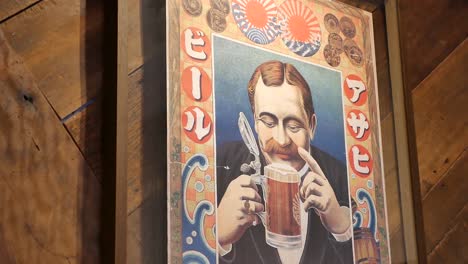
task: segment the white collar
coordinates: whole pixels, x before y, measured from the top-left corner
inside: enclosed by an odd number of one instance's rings
[[[298,172],[301,178],[305,176],[307,173],[309,169],[309,167],[307,163],[305,163],[305,164]]]

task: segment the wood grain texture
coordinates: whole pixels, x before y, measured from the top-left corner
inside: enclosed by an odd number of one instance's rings
[[[4,264],[11,264],[15,263],[14,260],[13,252],[10,251],[12,251],[11,246],[6,240],[4,237],[5,231],[3,230],[4,226],[0,224],[0,258]]]
[[[402,263],[406,261],[403,236],[401,227],[402,223],[401,205],[399,183],[397,170],[396,149],[395,142],[394,119],[392,111],[392,94],[389,69],[388,48],[387,44],[385,14],[384,9],[378,8],[372,14],[373,18],[377,79],[378,84],[379,100],[380,123],[385,181],[385,190],[387,206],[388,224],[391,248],[391,257],[393,263]]]
[[[137,42],[141,45],[141,59],[145,58],[145,65],[141,66],[129,76],[128,93],[128,142],[127,149],[128,153],[127,176],[128,200],[127,204],[128,222],[127,257],[128,263],[153,263],[160,260],[165,262],[166,256],[166,246],[160,234],[166,234],[166,230],[161,218],[166,219],[166,206],[166,181],[165,166],[166,162],[165,133],[166,106],[164,94],[165,90],[165,65],[161,57],[165,56],[160,34],[155,32],[152,25],[161,23],[165,16],[154,17],[155,9],[164,14],[164,8],[153,6],[153,9],[149,8],[139,11],[143,17],[133,17],[129,14],[129,38],[138,38]],[[102,134],[99,124],[102,122],[100,113],[102,97],[98,97],[95,103],[91,105],[65,122],[66,126],[76,141],[97,174],[103,173],[100,167],[101,156],[100,148],[97,144]],[[145,20],[146,27],[137,32],[147,32],[142,35],[132,35],[135,30],[131,24],[138,20],[138,28],[140,24],[139,19]],[[129,40],[129,66],[134,57],[131,46],[135,43]],[[136,7],[129,4],[129,12]],[[135,218],[140,220],[135,223]]]
[[[155,118],[159,109],[148,107],[147,111],[143,114],[143,106],[144,98],[153,99],[157,96],[147,96],[152,93],[149,89],[145,92],[143,88],[143,69],[140,69],[129,76],[128,86],[128,134],[127,157],[128,161],[127,168],[127,213],[130,214],[138,208],[153,192],[144,193],[143,178],[148,179],[152,179],[152,172],[158,171],[158,165],[153,160],[165,157],[157,157],[153,150],[153,154],[145,153],[143,144],[148,141],[155,143],[154,136],[159,134],[164,133],[165,128],[161,126],[157,126]],[[77,114],[64,123],[71,135],[75,140],[77,144],[82,151],[84,156],[95,172],[101,178],[102,170],[101,166],[102,156],[100,149],[100,143],[99,139],[102,135],[100,126],[101,120],[101,103],[98,101]],[[155,182],[148,182],[149,186],[154,187]],[[147,138],[142,137],[144,134],[148,134]]]
[[[128,196],[128,212],[129,214],[138,208],[147,197],[144,197],[142,176],[144,170],[154,170],[154,165],[157,165],[150,160],[156,156],[148,157],[148,160],[143,160],[142,145],[144,140],[142,136],[143,124],[143,114],[142,110],[143,94],[142,84],[143,80],[143,74],[142,70],[139,70],[131,75],[129,81],[129,93],[128,132],[129,139],[128,154],[128,184],[127,188]]]
[[[402,228],[404,235],[405,254],[408,261],[426,263],[425,254],[421,254],[425,249],[423,235],[422,207],[420,199],[420,187],[417,164],[417,157],[412,110],[411,98],[404,86],[403,73],[404,66],[402,65],[400,44],[399,13],[396,0],[390,0],[386,2],[386,12],[390,67],[390,75],[392,79],[392,95],[393,107],[395,118],[395,141],[397,146],[396,152],[398,163],[397,167],[398,171],[399,183],[402,212]]]
[[[434,186],[453,164],[456,159],[464,149],[468,147],[468,118],[466,114],[468,98],[468,76],[465,65],[468,60],[468,40],[466,40],[449,56],[414,90],[412,95],[414,108],[414,115],[417,143],[417,149],[419,157],[419,167],[421,187],[421,194],[424,197],[430,189]]]
[[[128,218],[128,244],[127,248],[128,254],[127,259],[127,263],[136,263],[149,264],[157,262],[160,263],[166,262],[166,253],[167,249],[159,246],[163,237],[166,236],[166,232],[161,232],[161,228],[157,227],[155,223],[158,223],[163,208],[154,207],[158,204],[150,200],[145,200],[140,207],[130,214]],[[152,214],[147,213],[153,210],[153,211],[157,212]]]
[[[381,8],[375,10],[372,14],[374,37],[375,54],[376,66],[378,89],[379,108],[380,114],[380,119],[383,120],[392,112],[392,96],[390,76],[389,68],[388,49],[386,33],[385,11]]]
[[[398,0],[398,6],[399,12],[402,43],[403,63],[405,67],[405,71],[406,89],[412,90],[436,68],[468,35],[468,20],[465,15],[468,13],[468,2],[463,0],[449,0],[445,1],[435,0],[426,0],[422,2],[418,0]]]
[[[403,230],[400,228],[393,233],[390,238],[391,252],[391,259],[392,263],[403,264],[403,263],[407,263],[409,262],[406,257],[405,248],[405,242],[404,237]]]
[[[429,263],[467,263],[466,247],[467,192],[468,185],[466,181],[468,136],[466,110],[468,99],[466,65],[468,57],[468,20],[464,17],[468,10],[468,3],[464,1],[431,1],[422,4],[418,1],[399,1],[400,5],[401,26],[403,35],[405,74],[407,89],[413,89],[412,94],[420,179],[423,204],[423,213],[425,232],[426,251]]]
[[[61,119],[93,98],[99,96],[98,88],[102,82],[102,56],[98,47],[102,45],[103,8],[102,1],[92,1],[66,0],[60,1],[44,0],[39,3],[8,20],[0,25],[12,47],[23,59],[36,79],[40,89],[45,95]],[[136,34],[140,34],[140,13],[141,8],[139,0],[127,0],[128,8],[129,29],[128,42],[128,57],[129,73],[142,65],[143,58],[140,38]],[[144,7],[148,8],[158,1],[144,1]]]
[[[101,98],[96,98],[92,104],[87,107],[82,111],[75,114],[68,119],[63,123],[66,128],[78,147],[82,153],[84,158],[96,177],[101,181],[102,177],[102,155],[101,151],[102,145],[100,139],[102,132],[101,122],[102,110]]]
[[[39,0],[4,0],[0,1],[0,21],[2,21],[12,17],[17,13],[31,5],[35,3],[41,1]]]
[[[141,243],[139,248],[132,248],[135,244],[129,244],[127,248],[130,256],[140,256],[143,263],[152,263],[156,261],[167,262],[167,245],[165,241],[167,230],[165,225],[167,220],[166,207],[167,199],[166,195],[167,191],[166,183],[167,177],[166,170],[166,129],[165,122],[166,118],[165,87],[161,82],[166,82],[160,75],[164,70],[159,55],[146,62],[144,66],[131,75],[129,81],[129,92],[128,133],[129,137],[128,154],[128,196],[129,230],[132,230],[132,236],[136,237]],[[163,53],[163,49],[158,52]]]
[[[468,204],[463,209],[456,217],[454,221],[455,225],[445,234],[443,239],[433,251],[429,254],[428,259],[428,264],[447,263],[468,263]]]
[[[393,115],[389,114],[381,123],[382,138],[384,139],[382,148],[383,154],[384,165],[385,181],[386,195],[388,218],[388,223],[390,238],[399,230],[402,223],[401,214],[401,204],[399,192],[399,186],[397,170],[396,152],[394,138],[395,137],[393,119]]]
[[[86,86],[86,82],[83,75],[85,71],[82,64],[81,57],[84,53],[84,33],[81,18],[84,9],[80,1],[71,0],[58,2],[45,0],[0,25],[12,47],[25,61],[36,80],[40,89],[45,95],[60,117],[63,117],[83,104],[95,95],[95,91],[90,91]],[[99,17],[96,17],[95,23],[99,23]],[[91,74],[85,78],[92,78]]]
[[[468,170],[468,151],[465,150],[450,169],[448,172],[427,195],[423,202],[423,215],[425,223],[426,251],[429,254],[439,242],[443,239],[444,235],[453,225],[454,216],[456,216],[468,203],[468,182],[466,178]]]
[[[0,154],[0,207],[2,211],[0,218],[1,240],[8,245],[7,250],[14,263],[99,263],[98,235],[99,231],[99,184],[70,137],[43,96],[32,76],[21,59],[9,46],[0,31],[0,96]]]
[[[116,196],[115,223],[114,229],[115,231],[115,264],[125,264],[127,257],[127,165],[127,149],[128,107],[128,56],[127,52],[128,48],[128,15],[127,8],[128,10],[127,0],[117,0],[117,17],[116,26],[117,34],[116,38],[117,40],[116,47],[117,45],[116,75],[117,79],[116,92],[116,141],[115,158],[116,162],[115,166],[116,172],[115,176],[116,180],[115,192]]]
[[[164,48],[164,42],[162,43],[157,39],[159,34],[165,31],[164,28],[157,28],[153,22],[158,21],[159,25],[166,22],[159,18],[165,18],[165,7],[156,1],[150,0],[142,0],[138,1],[132,0],[128,0],[128,13],[129,17],[128,32],[128,67],[129,73],[131,73],[143,65],[144,63],[152,58]]]

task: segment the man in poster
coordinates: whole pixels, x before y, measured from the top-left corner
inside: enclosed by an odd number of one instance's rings
[[[301,207],[304,211],[300,219],[303,242],[301,247],[292,249],[282,248],[274,248],[265,242],[265,229],[256,213],[265,211],[262,193],[249,175],[241,172],[241,165],[252,161],[252,156],[243,142],[232,142],[219,147],[217,151],[217,164],[222,164],[217,170],[218,205],[217,214],[217,228],[219,259],[221,263],[352,263],[352,226],[350,216],[347,178],[345,166],[333,157],[310,144],[317,126],[317,119],[314,110],[310,88],[300,73],[293,65],[276,61],[267,61],[256,68],[248,84],[248,95],[254,117],[260,152],[261,167],[273,163],[286,164],[298,171],[301,181],[299,188]]]

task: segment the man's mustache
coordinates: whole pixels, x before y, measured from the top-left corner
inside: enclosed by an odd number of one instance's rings
[[[292,141],[287,145],[282,145],[272,138],[271,138],[266,141],[264,147],[263,145],[263,150],[268,153],[271,154],[278,154],[298,157],[299,156],[298,151],[298,146]]]

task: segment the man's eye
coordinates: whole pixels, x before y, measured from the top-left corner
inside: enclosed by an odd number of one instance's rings
[[[301,128],[300,126],[294,126],[290,125],[289,127],[288,125],[288,129],[292,132],[295,133],[299,131]]]
[[[259,120],[261,120],[263,124],[269,128],[271,128],[275,126],[275,123],[274,122],[261,119]]]
[[[268,122],[264,121],[264,123],[267,127],[271,128],[274,127],[275,124],[272,122]]]

